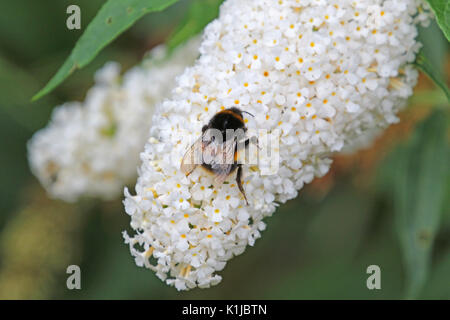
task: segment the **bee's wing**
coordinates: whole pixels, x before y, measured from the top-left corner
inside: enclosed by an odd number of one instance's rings
[[[231,172],[234,164],[236,140],[234,139],[229,139],[219,146],[218,147],[219,149],[216,156],[211,164],[211,167],[216,175],[214,179],[214,186],[217,187],[223,184],[223,183]]]
[[[183,173],[187,176],[191,174],[198,165],[202,164],[202,147],[203,145],[202,140],[202,136],[196,140],[186,152],[184,156],[183,157],[180,168]]]

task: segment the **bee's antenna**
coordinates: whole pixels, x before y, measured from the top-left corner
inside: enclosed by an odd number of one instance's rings
[[[246,113],[253,117],[255,116],[251,113],[246,111],[241,111],[244,113]]]

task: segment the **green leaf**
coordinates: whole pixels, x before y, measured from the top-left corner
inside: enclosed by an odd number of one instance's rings
[[[220,5],[223,0],[195,0],[190,6],[188,11],[185,17],[181,23],[175,31],[170,37],[167,43],[170,53],[175,48],[190,38],[201,32],[209,22],[216,18],[218,14]]]
[[[432,10],[441,29],[445,35],[448,41],[450,41],[450,2],[447,0],[427,0],[427,1],[432,9]]]
[[[447,251],[441,252],[440,256],[437,260],[430,275],[430,278],[423,290],[424,291],[420,298],[423,299],[427,299],[450,300],[450,286],[448,285],[450,282],[450,248],[447,248]]]
[[[34,101],[47,94],[55,88],[71,74],[76,70],[82,68],[92,61],[99,52],[107,45],[135,23],[139,19],[146,14],[151,12],[162,11],[179,0],[109,0],[103,6],[95,17],[88,26],[85,31],[76,44],[70,55],[63,65],[43,89],[42,89],[31,99]]]
[[[432,248],[446,197],[446,181],[448,173],[449,151],[446,133],[446,116],[443,110],[437,110],[420,124],[408,143],[397,149],[391,157],[392,193],[395,215],[396,228],[401,246],[406,274],[406,298],[416,298],[426,281],[429,268]]]
[[[450,102],[450,90],[447,86],[442,77],[440,72],[436,69],[433,66],[428,60],[422,53],[419,53],[419,54],[416,59],[415,64],[418,68],[424,72],[437,86],[443,90],[446,96],[448,101]]]
[[[419,34],[417,39],[422,45],[421,52],[427,59],[431,63],[435,70],[444,70],[445,64],[445,60],[449,44],[443,33],[441,32],[439,27],[437,23],[433,19],[427,27],[418,26],[418,30]]]

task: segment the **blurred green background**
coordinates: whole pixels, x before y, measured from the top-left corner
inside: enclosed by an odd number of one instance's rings
[[[407,109],[401,115],[402,122],[388,129],[373,146],[356,154],[337,156],[331,172],[302,190],[298,198],[283,205],[267,222],[267,229],[259,240],[242,255],[232,259],[222,273],[224,279],[218,286],[204,290],[199,289],[180,293],[157,279],[153,272],[137,267],[122,239],[121,231],[128,228],[129,218],[124,212],[120,199],[106,203],[92,201],[70,205],[48,199],[27,166],[26,142],[36,130],[46,125],[52,108],[65,101],[83,99],[87,90],[93,83],[93,72],[107,61],[119,61],[125,70],[137,63],[148,49],[164,41],[182,19],[190,3],[184,0],[164,12],[146,16],[109,46],[87,67],[77,72],[48,96],[32,104],[30,99],[50,78],[68,55],[74,44],[103,2],[99,0],[65,1],[36,1],[19,0],[0,2],[0,134],[2,147],[0,151],[0,298],[5,299],[338,299],[400,299],[405,298],[450,299],[450,242],[449,107],[443,94],[423,74]],[[449,84],[450,57],[449,44],[433,23],[429,28],[421,30],[425,54]],[[82,14],[82,30],[66,29],[66,7],[71,4],[79,4]],[[80,265],[82,271],[81,290],[66,289],[66,267],[72,264]],[[374,264],[381,267],[381,290],[367,290],[367,267]]]

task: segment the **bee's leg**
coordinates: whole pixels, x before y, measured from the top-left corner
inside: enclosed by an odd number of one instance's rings
[[[251,136],[251,137],[245,140],[244,143],[244,148],[247,148],[249,145],[251,143],[256,145],[258,149],[260,149],[258,137],[254,136]]]
[[[244,190],[242,184],[241,177],[242,179],[242,165],[240,164],[238,164],[238,168],[237,172],[236,179],[237,184],[240,191],[243,195],[247,205],[248,205],[248,201]]]
[[[241,151],[239,150],[246,149],[249,145],[251,143],[256,144],[256,145],[260,150],[259,146],[259,142],[257,137],[255,136],[251,136],[253,137],[248,138],[242,142],[237,143],[236,146],[236,151]]]
[[[250,144],[251,143],[256,143],[257,148],[260,149],[258,142],[258,138],[253,136],[253,137],[248,138],[237,143],[236,142],[235,151],[235,164],[238,164],[237,157],[237,153],[243,150],[245,150],[245,154],[244,158],[240,157],[240,162],[238,163],[242,164],[249,159],[248,148],[248,147]],[[244,162],[242,162],[242,159],[244,159]]]

